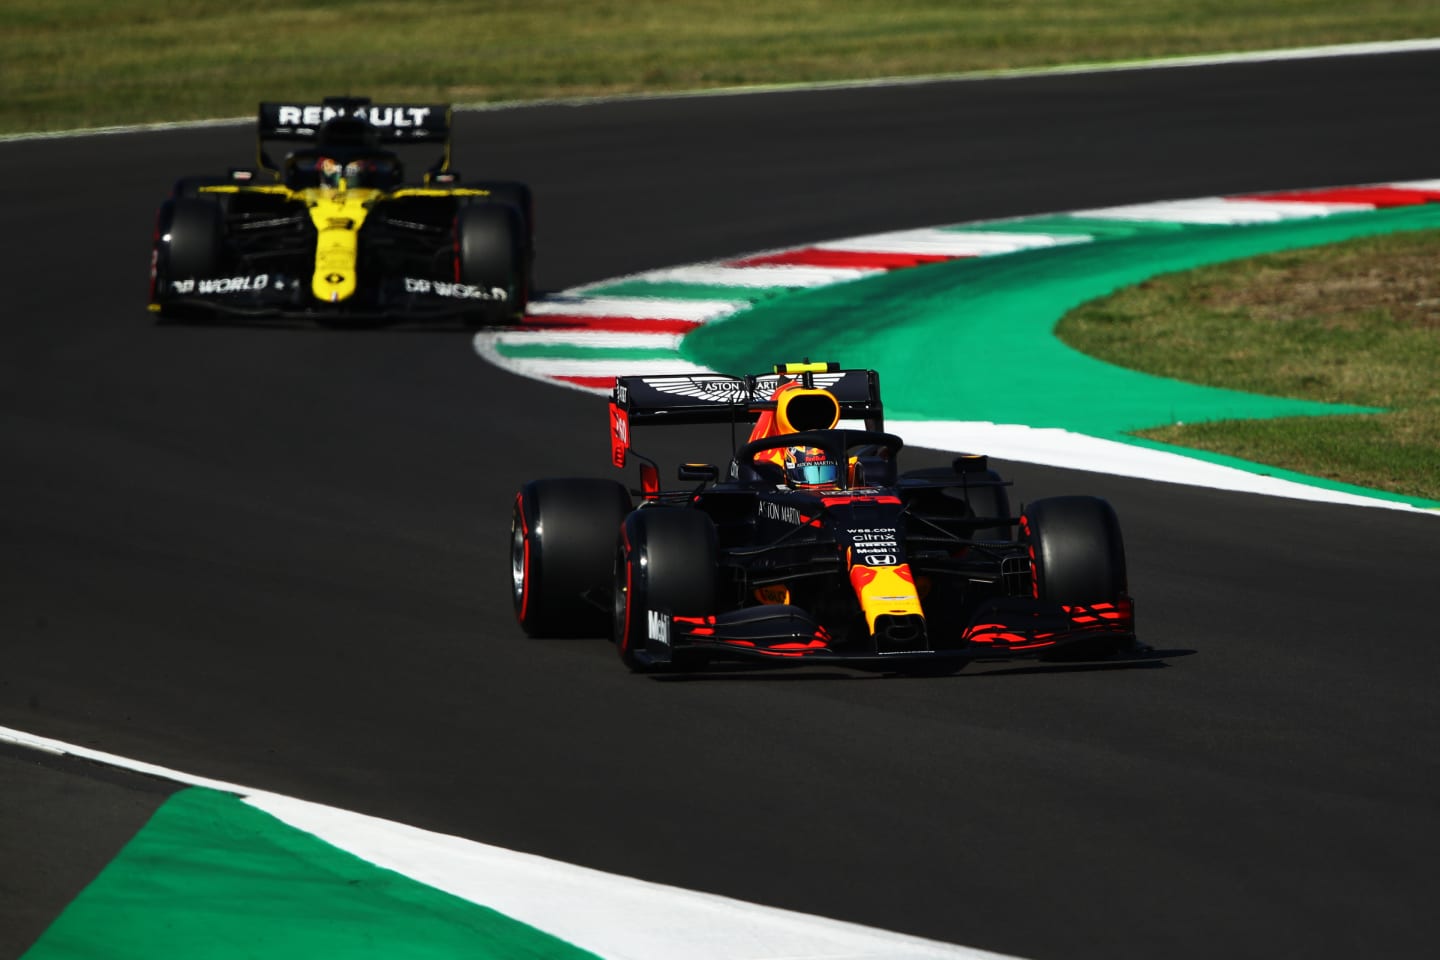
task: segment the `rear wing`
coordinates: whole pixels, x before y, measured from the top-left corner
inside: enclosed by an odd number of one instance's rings
[[[373,104],[366,98],[331,97],[319,103],[260,102],[257,129],[261,140],[315,141],[324,123],[337,117],[353,117],[367,121],[383,144],[412,143],[444,143],[450,137],[452,112],[450,104]]]
[[[367,97],[328,97],[319,102],[266,101],[259,104],[257,123],[260,164],[267,169],[278,169],[265,152],[265,142],[305,142],[318,144],[327,139],[348,144],[355,136],[381,146],[437,144],[442,145],[441,171],[448,163],[453,110],[449,104],[398,103],[375,104]],[[351,118],[361,123],[326,125],[338,118]]]
[[[881,402],[878,371],[858,369],[842,370],[836,363],[777,364],[773,373],[740,377],[715,374],[617,376],[610,403],[612,459],[616,467],[623,467],[631,444],[631,427],[654,424],[752,424],[776,408],[775,395],[787,383],[830,393],[838,404],[840,419],[864,421],[867,430],[883,431],[883,407]]]

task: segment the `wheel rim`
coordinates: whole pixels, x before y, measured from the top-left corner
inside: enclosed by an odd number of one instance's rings
[[[627,595],[626,584],[624,576],[624,558],[622,553],[617,558],[615,580],[613,588],[612,606],[613,622],[612,631],[615,642],[623,644]]]
[[[615,580],[613,596],[613,639],[622,652],[622,657],[627,651],[628,639],[627,635],[629,592],[629,565],[623,549],[617,555]]]
[[[517,610],[523,610],[523,605],[526,574],[526,545],[524,532],[520,525],[512,522],[512,591],[514,604]]]

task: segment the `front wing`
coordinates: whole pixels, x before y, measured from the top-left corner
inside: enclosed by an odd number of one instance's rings
[[[701,617],[652,610],[647,615],[647,637],[644,649],[635,652],[640,661],[655,666],[671,664],[691,656],[793,663],[839,663],[863,667],[931,661],[1007,660],[1016,658],[1081,659],[1109,656],[1135,647],[1134,604],[1128,596],[1115,601],[1083,606],[1066,606],[1025,598],[996,598],[977,607],[967,624],[953,636],[925,635],[906,647],[885,648],[876,637],[841,645],[803,608],[785,604],[762,605]]]
[[[249,318],[360,319],[444,319],[482,312],[503,312],[511,299],[508,290],[421,277],[397,276],[365,281],[351,298],[331,303],[313,296],[310,277],[278,271],[216,278],[178,278],[168,281],[166,290],[158,291],[151,308],[162,312],[221,315]]]

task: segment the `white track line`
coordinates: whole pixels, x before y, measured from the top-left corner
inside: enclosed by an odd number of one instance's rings
[[[600,104],[663,100],[762,95],[779,92],[818,92],[1056,76],[1066,76],[1140,70],[1177,69],[1271,62],[1440,51],[1440,38],[1415,38],[1403,40],[1366,42],[1259,51],[1222,53],[1030,68],[1020,68],[820,82],[760,85],[603,96],[469,103],[455,105],[456,112],[487,112],[557,106],[572,107]],[[254,123],[254,115],[193,121],[123,125],[45,132],[33,132],[0,135],[0,143],[45,139],[64,139],[239,125]]]
[[[706,300],[685,301],[635,297],[587,297],[575,295],[586,288],[581,287],[528,304],[526,313],[532,316],[572,315],[582,317],[618,317],[640,319],[667,319],[703,322],[731,314],[751,305],[744,301]],[[603,283],[609,286],[618,281],[610,280]]]
[[[879,274],[882,270],[871,268],[825,267],[780,265],[752,266],[731,266],[720,263],[681,266],[644,272],[632,278],[637,281],[658,284],[671,283],[709,285],[744,288],[804,288],[821,287]]]
[[[909,254],[960,257],[974,257],[1005,254],[1030,249],[1047,248],[1090,241],[1091,237],[1081,234],[1062,235],[1056,234],[1012,232],[1001,230],[987,230],[978,224],[962,229],[929,228],[890,232],[820,242],[810,245],[817,249],[860,253]]]
[[[683,334],[671,333],[618,332],[581,330],[505,330],[494,333],[490,341],[502,354],[504,346],[555,345],[567,344],[587,349],[605,348],[678,350]],[[611,366],[618,362],[628,364],[632,361],[612,361]],[[513,362],[514,358],[507,358],[507,362]]]
[[[1326,488],[1253,472],[1173,452],[1088,436],[1057,428],[1034,428],[1022,425],[981,422],[929,421],[892,421],[886,427],[905,438],[907,445],[957,453],[967,452],[982,453],[999,460],[1016,461],[1145,480],[1351,506],[1361,506],[1440,516],[1440,511],[1370,496]]]
[[[1296,219],[1318,218],[1337,213],[1369,211],[1374,207],[1369,204],[1250,200],[1243,198],[1214,197],[1147,203],[1076,211],[1071,214],[1076,217],[1128,221],[1158,221],[1171,223],[1233,225],[1279,222]]]
[[[184,784],[231,793],[282,822],[374,864],[529,925],[609,960],[887,960],[996,960],[1003,955],[614,875],[200,776],[2,727],[0,741],[56,755],[67,755]]]

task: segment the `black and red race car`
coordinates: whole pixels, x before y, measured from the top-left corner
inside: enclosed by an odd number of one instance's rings
[[[151,261],[150,310],[167,317],[302,318],[323,321],[457,319],[474,324],[507,322],[524,315],[534,257],[532,193],[527,185],[516,181],[465,181],[450,167],[451,109],[448,104],[377,104],[364,97],[327,97],[319,103],[265,102],[258,106],[256,167],[234,168],[224,175],[181,177],[159,208]],[[428,163],[420,178],[406,179],[407,161]],[[280,162],[270,155],[280,145],[286,150]]]
[[[809,362],[776,366],[773,374],[739,377],[705,374],[618,377],[609,406],[613,462],[622,468],[632,456],[641,462],[638,501],[620,481],[597,478],[553,478],[527,482],[514,503],[511,543],[513,599],[520,626],[530,636],[610,635],[623,661],[634,670],[699,668],[721,658],[802,663],[841,662],[855,667],[911,672],[949,673],[971,660],[1027,656],[1092,657],[1137,649],[1120,526],[1109,502],[1092,496],[1059,496],[1032,501],[1013,516],[1004,482],[981,455],[959,455],[949,466],[899,472],[902,438],[884,431],[878,372]],[[657,465],[635,452],[631,432],[640,426],[724,423],[750,427],[726,468],[697,462],[679,466],[680,489],[661,490]]]

